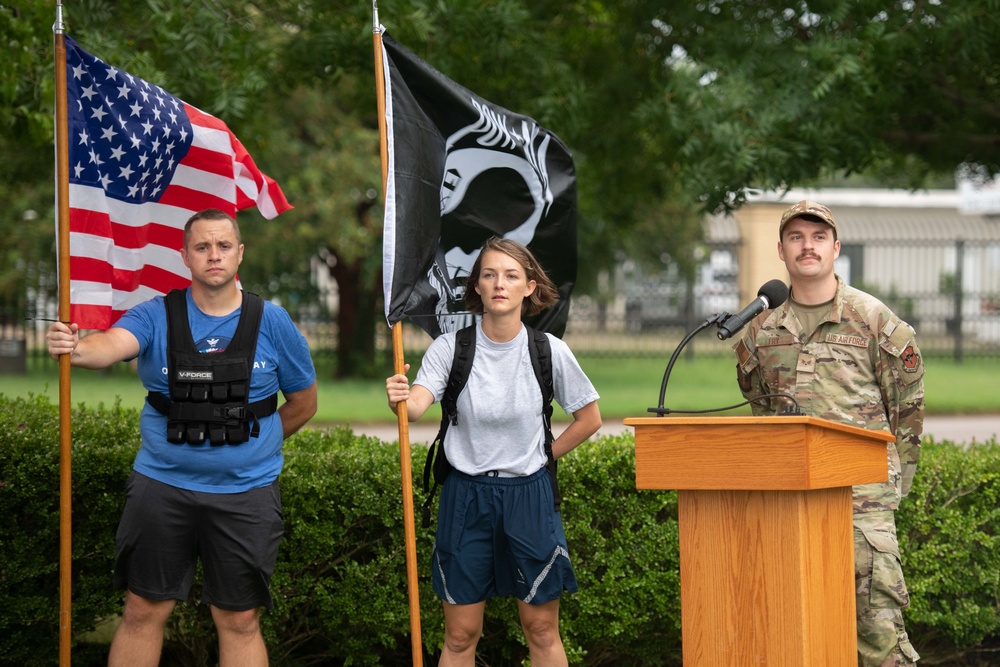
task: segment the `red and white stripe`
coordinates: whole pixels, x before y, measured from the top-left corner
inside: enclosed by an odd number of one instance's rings
[[[263,216],[270,219],[291,208],[276,182],[261,172],[239,140],[222,121],[185,103],[185,108],[193,127],[193,143],[157,203],[129,204],[106,196],[102,188],[71,184],[69,190],[70,224],[70,284],[71,320],[86,329],[108,329],[129,308],[152,297],[190,284],[190,274],[180,255],[184,224],[195,212],[208,208],[217,208],[235,217],[237,211],[255,205]]]

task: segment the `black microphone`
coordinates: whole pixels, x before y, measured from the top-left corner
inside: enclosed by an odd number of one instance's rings
[[[785,283],[780,280],[774,279],[764,284],[758,291],[757,298],[736,314],[731,316],[719,327],[718,336],[720,340],[725,340],[731,337],[755,317],[764,311],[781,305],[788,297],[789,291]]]

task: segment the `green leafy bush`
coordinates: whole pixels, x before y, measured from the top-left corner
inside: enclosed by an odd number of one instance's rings
[[[399,447],[338,429],[302,431],[288,441],[281,483],[286,531],[273,583],[275,608],[262,617],[266,639],[274,665],[403,665],[411,663]],[[680,665],[680,620],[676,492],[635,491],[633,437],[625,435],[584,444],[560,463],[564,523],[581,591],[562,599],[560,628],[573,665]],[[997,535],[1000,524],[1000,450],[995,441],[965,450],[949,443],[926,443],[916,483],[899,516],[900,540],[913,603],[907,617],[908,629],[924,656],[956,657],[1000,642],[1000,552]],[[59,422],[56,408],[42,398],[11,399],[0,395],[0,595],[0,664],[54,665],[58,654]],[[99,665],[106,659],[106,645],[87,650],[95,628],[120,611],[121,595],[112,589],[113,540],[138,439],[138,412],[113,408],[73,412],[73,595],[74,665]],[[179,604],[169,623],[164,665],[206,665],[216,661],[216,637],[208,611],[202,604]],[[527,656],[513,600],[490,600],[478,656],[483,665],[521,665]],[[443,639],[443,614],[430,586],[430,555],[434,530],[417,527],[421,627],[428,665],[435,661]],[[426,448],[414,445],[412,456],[416,508],[424,500],[419,483]]]
[[[288,443],[281,481],[287,531],[274,585],[279,604],[267,618],[268,643],[276,662],[310,659],[318,663],[343,660],[347,664],[410,664],[409,615],[403,534],[399,447],[338,430],[303,432]],[[567,535],[582,590],[564,598],[561,613],[567,652],[591,664],[672,664],[679,637],[676,494],[635,493],[631,438],[607,439],[579,449],[561,465]],[[478,657],[484,664],[503,665],[519,664],[527,657],[514,600],[490,600]],[[434,531],[417,526],[422,636],[431,654],[436,654],[443,641],[443,613],[430,585],[430,556]],[[417,503],[423,501],[419,479],[426,449],[419,445],[412,453]]]
[[[0,542],[2,553],[0,567],[0,664],[47,665],[58,664],[60,561],[60,467],[58,410],[44,398],[33,397],[13,399],[0,396]],[[72,610],[71,629],[83,633],[120,610],[120,595],[111,589],[115,531],[124,501],[124,488],[138,444],[138,412],[114,406],[105,410],[72,410],[72,435]]]
[[[911,605],[907,613],[908,630],[920,654],[941,664],[952,664],[967,653],[975,657],[977,646],[986,641],[996,653],[1000,643],[1000,447],[995,440],[962,448],[928,439],[922,446],[921,460],[914,487],[897,514],[897,524],[905,576],[911,597]]]

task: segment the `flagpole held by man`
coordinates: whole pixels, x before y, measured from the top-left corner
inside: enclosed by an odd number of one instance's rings
[[[316,375],[306,341],[283,309],[239,289],[234,279],[244,251],[236,221],[215,208],[192,215],[184,231],[183,261],[192,271],[192,287],[134,305],[112,328],[81,337],[78,324],[52,323],[46,335],[50,355],[69,357],[75,367],[98,369],[137,357],[139,376],[149,395],[140,417],[141,444],[127,485],[125,506],[116,536],[115,586],[126,591],[122,618],[112,642],[109,665],[119,667],[155,666],[159,662],[165,624],[177,601],[186,601],[198,562],[204,573],[203,601],[210,605],[219,636],[221,664],[266,665],[268,661],[259,624],[260,609],[273,606],[269,585],[283,532],[278,477],[283,464],[282,443],[314,416],[317,405]],[[286,400],[278,406],[278,391]]]
[[[267,585],[280,541],[280,502],[275,481],[281,466],[281,442],[316,413],[315,373],[305,340],[282,309],[241,291],[235,277],[243,252],[235,211],[255,205],[268,218],[291,208],[277,184],[257,169],[254,161],[225,124],[150,83],[95,58],[62,33],[61,6],[56,29],[57,186],[60,320],[48,330],[49,352],[60,361],[61,547],[68,554],[71,530],[68,500],[70,481],[69,365],[94,368],[138,356],[142,379],[151,393],[140,423],[143,438],[117,540],[116,583],[127,590],[123,618],[112,645],[111,665],[157,665],[163,638],[163,626],[176,600],[186,598],[195,563],[182,558],[201,558],[210,579],[204,590],[220,633],[220,652],[240,664],[267,664],[258,623],[259,609],[271,603]],[[216,567],[218,556],[232,549],[216,542],[216,552],[162,549],[169,539],[154,530],[178,530],[170,540],[186,540],[197,521],[230,521],[245,509],[249,497],[258,518],[272,516],[272,521],[235,530],[253,557],[239,566]],[[188,511],[186,528],[142,513],[162,510],[164,505],[190,502],[196,497],[214,512]],[[69,664],[69,586],[61,586],[60,664]],[[226,368],[226,379],[218,385],[180,381],[182,373],[215,374],[217,362]],[[61,580],[69,581],[70,559],[60,557]],[[175,318],[168,325],[166,292],[172,292]],[[171,566],[175,575],[157,580],[149,572],[166,572]],[[187,368],[203,357],[206,368]],[[80,329],[100,329],[81,339]],[[257,584],[232,584],[241,576]],[[179,342],[166,345],[169,330]],[[187,464],[163,463],[177,456]],[[184,333],[193,340],[184,352]],[[279,390],[286,402],[277,407]]]
[[[71,662],[72,624],[72,461],[71,422],[71,369],[70,358],[59,357],[59,409],[60,431],[59,449],[60,465],[60,556],[59,667],[68,667]],[[70,322],[69,269],[69,203],[68,190],[69,180],[67,78],[65,33],[61,0],[57,0],[55,21],[53,25],[56,93],[55,98],[55,133],[57,221],[57,247],[62,249],[57,256],[59,287],[58,310],[61,322]]]

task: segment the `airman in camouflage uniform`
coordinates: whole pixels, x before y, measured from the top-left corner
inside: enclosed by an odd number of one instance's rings
[[[805,200],[784,211],[779,228],[778,252],[791,276],[791,297],[785,304],[754,319],[734,347],[738,358],[737,373],[740,387],[747,400],[777,393],[793,396],[804,414],[874,430],[889,430],[897,439],[888,445],[888,482],[854,486],[853,495],[859,667],[914,665],[919,657],[910,642],[903,624],[902,611],[910,602],[902,572],[893,514],[910,488],[916,470],[923,424],[923,365],[913,330],[877,299],[845,284],[832,270],[840,249],[835,219],[827,207]],[[787,397],[769,397],[753,402],[754,415],[780,414],[794,404]]]

